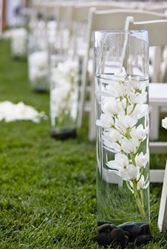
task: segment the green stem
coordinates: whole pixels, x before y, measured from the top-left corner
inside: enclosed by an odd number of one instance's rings
[[[146,216],[144,208],[144,199],[142,190],[138,191],[137,189],[137,185],[136,180],[133,180],[133,187],[134,195],[136,202],[137,206],[142,217],[142,219],[145,219]]]

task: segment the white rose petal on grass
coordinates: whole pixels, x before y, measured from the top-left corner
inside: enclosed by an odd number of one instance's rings
[[[104,128],[111,128],[111,127],[114,123],[114,122],[113,118],[109,115],[105,114],[101,114],[100,119],[96,121],[96,125]]]
[[[162,120],[162,127],[166,129],[167,129],[167,117],[163,119]]]
[[[29,120],[33,122],[38,123],[43,119],[47,119],[47,116],[43,113],[45,112],[38,112],[37,110],[30,106],[26,105],[22,102],[20,102],[17,104],[15,104],[9,101],[5,101],[0,103],[0,120],[4,120],[6,122],[10,122],[20,120]]]
[[[141,153],[136,155],[135,160],[136,166],[140,168],[144,167],[145,168],[148,162],[148,154],[146,154],[144,155],[142,151]]]
[[[123,154],[116,154],[115,159],[116,160],[110,161],[107,164],[107,165],[111,170],[112,171],[119,176],[124,180],[131,180],[136,179],[139,173],[139,169],[134,166],[135,165],[129,164],[129,160],[127,156]]]

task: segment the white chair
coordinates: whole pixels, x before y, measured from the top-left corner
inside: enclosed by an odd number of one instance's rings
[[[150,46],[163,46],[167,45],[167,36],[166,32],[167,28],[167,20],[151,20],[153,21],[137,22],[131,22],[130,20],[130,24],[129,28],[132,29],[139,29],[139,30],[143,29],[148,31],[149,37],[149,42]],[[160,231],[167,229],[167,167],[166,165],[166,169],[164,172],[163,186],[161,200],[159,214],[158,220],[158,224]],[[156,152],[161,149],[163,152],[167,153],[167,143],[160,143],[157,145],[153,144],[153,148],[154,148]],[[162,91],[161,92],[160,96],[154,101],[159,102],[160,106],[161,104],[161,100],[163,94],[163,98],[165,94],[167,101],[167,88],[165,93],[162,93],[165,91],[160,89],[164,87],[161,84],[158,89]],[[158,30],[158,34],[157,36],[157,32]],[[162,104],[164,104],[163,101]],[[156,99],[156,94],[155,97]]]
[[[166,162],[166,167],[164,176],[162,192],[160,204],[160,206],[158,220],[158,226],[160,231],[163,231],[167,229],[167,164]]]
[[[142,20],[159,19],[166,18],[166,16],[152,12],[137,10],[124,10],[100,11],[96,11],[96,9],[91,9],[89,15],[89,19],[87,35],[87,48],[83,66],[82,85],[81,98],[79,114],[79,124],[81,127],[82,123],[83,116],[85,105],[85,97],[87,81],[87,71],[89,58],[89,54],[91,46],[91,36],[93,31],[98,30],[123,30],[124,28],[125,21],[127,17],[128,16],[132,16],[134,17],[136,21]],[[94,84],[92,83],[91,87],[91,91],[90,95],[91,103],[89,106],[90,110],[89,111],[90,116],[89,117],[89,140],[94,140],[95,138],[95,123],[94,104],[95,100],[94,99]]]
[[[157,83],[159,84],[151,84],[150,87],[150,103],[152,108],[151,117],[151,134],[154,136],[151,138],[157,140],[159,135],[159,128],[160,112],[161,108],[167,108],[167,84],[161,84]],[[132,24],[137,28],[139,27],[143,28],[148,29],[149,33],[150,41],[150,46],[164,46],[167,44],[166,25],[166,21],[164,20],[157,21],[157,23],[155,20],[148,22],[143,22]],[[158,30],[158,34],[157,36],[157,32]]]

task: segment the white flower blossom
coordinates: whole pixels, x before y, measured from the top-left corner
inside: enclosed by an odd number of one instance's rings
[[[124,85],[119,82],[115,81],[112,81],[111,84],[110,84],[105,87],[105,91],[106,93],[110,93],[111,96],[115,98],[122,97],[124,97],[126,93],[125,92]],[[120,80],[121,82],[121,79]]]
[[[139,147],[140,143],[138,139],[133,137],[134,138],[128,139],[126,138],[122,139],[121,144],[121,148],[124,152],[128,154],[136,152],[137,148]]]
[[[102,142],[104,149],[115,154],[115,159],[107,162],[106,165],[110,170],[112,172],[119,176],[126,181],[128,186],[132,193],[134,192],[133,188],[137,188],[137,190],[148,188],[148,177],[146,180],[142,171],[147,166],[149,159],[148,153],[144,154],[141,150],[141,146],[148,136],[148,115],[149,107],[147,103],[147,93],[148,81],[140,81],[140,79],[133,79],[126,75],[126,71],[122,74],[117,73],[110,79],[104,79],[105,84],[99,87],[98,100],[101,105],[102,112],[99,119],[96,122],[97,126],[103,127],[102,138]],[[108,157],[110,157],[109,153]]]
[[[29,77],[32,82],[34,82],[46,77],[47,77],[48,73],[48,55],[46,51],[39,51],[32,53],[29,57]]]
[[[121,137],[121,135],[116,129],[112,128],[112,129],[107,130],[109,131],[104,131],[102,137],[103,143],[105,148],[110,151],[114,153],[116,153],[121,152],[121,148],[118,142],[119,142],[119,141]]]
[[[127,104],[123,101],[120,101],[122,102],[116,100],[115,98],[111,97],[105,97],[102,101],[102,111],[105,113],[107,113],[111,115],[117,115],[123,113],[124,115],[125,111],[124,111],[125,109],[125,104]]]
[[[75,60],[68,59],[68,60],[64,62],[58,63],[57,67],[53,68],[52,67],[51,74],[52,87],[51,92],[51,112],[53,117],[57,117],[60,115],[65,115],[69,113],[70,112],[71,117],[76,120],[77,112],[78,90],[77,84],[78,82],[78,62]]]
[[[104,136],[109,139],[113,142],[117,142],[120,141],[120,140],[122,137],[121,133],[118,133],[120,132],[115,129],[113,128],[109,130],[108,131],[103,133]]]
[[[131,103],[136,104],[142,104],[146,102],[147,98],[147,92],[139,94],[134,93],[130,93],[129,95],[129,99]]]
[[[126,115],[119,115],[115,122],[115,125],[117,129],[123,133],[125,133],[128,128],[132,128],[137,122],[137,119],[134,117]]]
[[[111,128],[114,123],[114,121],[112,117],[110,115],[102,113],[99,120],[96,121],[96,125],[104,128]]]
[[[142,124],[140,124],[137,128],[135,127],[132,128],[130,132],[131,137],[134,138],[134,137],[138,139],[139,140],[143,141],[146,137],[148,134],[148,126],[145,130]]]
[[[148,87],[148,82],[147,81],[143,81],[143,82],[135,80],[130,80],[132,81],[128,84],[130,85],[132,89],[131,90],[136,93],[137,92],[143,93],[146,92],[146,88]]]
[[[15,56],[24,56],[26,55],[27,41],[27,33],[26,29],[22,28],[20,28],[12,30],[11,39],[11,44],[12,54]]]
[[[121,148],[119,144],[115,142],[116,143],[113,143],[109,140],[107,138],[103,138],[103,140],[104,148],[109,151],[115,153],[120,153],[121,152]]]
[[[142,175],[137,183],[137,190],[143,189],[147,189],[149,185],[149,181],[147,180],[145,180],[144,175]]]
[[[148,104],[137,104],[134,110],[131,115],[132,117],[136,117],[138,119],[145,117],[148,113],[149,112],[149,108]]]
[[[116,160],[110,161],[107,164],[107,165],[113,172],[119,176],[124,180],[131,180],[136,178],[139,172],[138,168],[137,168],[133,165],[129,163],[129,160],[127,156],[119,153],[120,154],[116,154],[115,159]]]
[[[167,117],[163,119],[162,120],[162,127],[166,129],[167,129]]]
[[[145,168],[148,162],[148,154],[146,154],[144,155],[142,151],[141,153],[136,155],[135,160],[136,166],[140,168],[144,167]]]

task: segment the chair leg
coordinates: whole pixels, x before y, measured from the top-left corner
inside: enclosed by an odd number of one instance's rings
[[[89,133],[88,137],[90,141],[94,141],[96,137],[96,129],[95,114],[95,85],[93,81],[92,82],[90,92],[90,105],[89,120]]]
[[[162,193],[161,197],[160,206],[158,220],[158,226],[160,231],[163,231],[167,229],[167,164],[166,162],[166,167],[163,183]]]
[[[84,112],[85,102],[86,89],[87,83],[87,68],[88,58],[85,58],[83,63],[82,74],[81,80],[80,95],[79,111],[78,118],[78,126],[79,128],[82,127],[83,119]]]
[[[152,108],[150,115],[150,121],[151,119],[150,126],[150,139],[153,140],[158,140],[159,136],[159,121],[160,117],[159,108],[157,105],[153,105]]]

